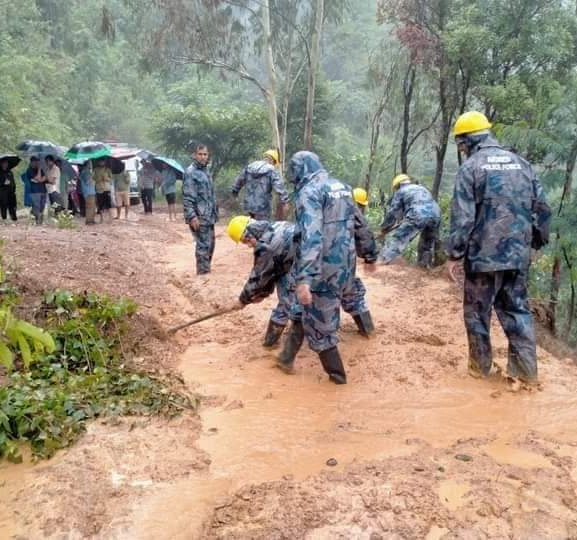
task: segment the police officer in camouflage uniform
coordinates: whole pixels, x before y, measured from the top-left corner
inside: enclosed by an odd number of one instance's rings
[[[232,193],[236,198],[242,188],[246,187],[244,202],[244,210],[252,219],[270,221],[272,210],[272,191],[276,192],[278,197],[278,205],[277,214],[280,220],[285,219],[288,208],[289,197],[283,181],[276,167],[279,165],[279,153],[275,150],[268,150],[264,155],[262,160],[251,163],[237,176],[232,188]]]
[[[283,221],[275,222],[253,220],[248,216],[238,216],[231,219],[227,228],[228,235],[234,240],[254,248],[254,260],[253,267],[240,295],[238,300],[240,309],[251,303],[258,302],[270,295],[276,287],[278,302],[277,306],[272,310],[263,345],[270,348],[277,344],[288,322],[291,303],[295,301],[294,290],[289,277],[289,273],[294,261],[296,252],[296,239],[295,224]]]
[[[374,331],[374,326],[370,312],[366,300],[366,289],[361,279],[357,276],[355,276],[351,290],[346,291],[342,299],[342,307],[344,311],[352,316],[356,324],[360,334],[368,338]],[[366,263],[371,264],[376,262],[378,253],[374,237],[369,229],[364,216],[365,209],[368,204],[368,193],[362,188],[355,188],[353,191],[353,198],[357,206],[358,211],[356,216],[355,239],[356,251],[358,256],[364,258]]]
[[[447,254],[450,260],[449,269],[452,276],[457,264],[464,263],[464,318],[469,344],[469,373],[476,377],[489,375],[492,367],[492,352],[490,340],[490,327],[491,313],[493,306],[509,342],[507,374],[530,384],[537,381],[536,339],[533,319],[529,308],[527,290],[527,275],[530,264],[531,248],[539,249],[548,242],[551,213],[540,184],[530,164],[519,156],[503,148],[490,132],[491,125],[483,113],[473,111],[461,115],[455,124],[454,135],[459,149],[467,158],[457,173],[451,212],[450,235],[447,242]]]
[[[435,241],[438,236],[441,212],[438,205],[426,187],[414,183],[407,174],[400,174],[393,179],[392,186],[395,192],[389,204],[384,221],[381,227],[383,235],[388,235],[379,256],[379,261],[383,264],[389,264],[401,254],[417,234],[421,234],[418,247],[418,264],[427,268],[433,264]]]
[[[350,187],[329,176],[315,153],[303,151],[295,154],[289,163],[290,179],[296,186],[295,197],[298,243],[293,272],[298,300],[303,309],[302,322],[294,321],[279,359],[279,367],[291,371],[296,354],[301,346],[304,334],[312,350],[318,353],[324,369],[333,383],[346,384],[346,373],[337,347],[338,341],[337,333],[340,322],[340,308],[343,296],[351,291],[355,274],[356,261],[355,240],[355,216],[359,214],[354,203]]]
[[[218,220],[218,208],[215,195],[214,183],[207,169],[209,155],[207,145],[197,144],[193,149],[193,162],[185,171],[183,183],[183,201],[185,221],[189,226],[196,241],[196,269],[198,275],[210,273],[215,244],[215,224]]]

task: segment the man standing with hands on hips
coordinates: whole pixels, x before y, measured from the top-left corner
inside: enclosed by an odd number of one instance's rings
[[[215,195],[214,183],[208,170],[209,152],[207,146],[203,144],[194,144],[192,154],[193,163],[185,170],[183,185],[183,197],[184,217],[196,241],[196,271],[199,275],[211,273],[211,263],[215,246],[215,224],[218,220],[218,208]]]

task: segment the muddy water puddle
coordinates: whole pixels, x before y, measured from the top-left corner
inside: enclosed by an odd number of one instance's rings
[[[203,434],[197,444],[211,457],[210,470],[206,475],[167,486],[145,505],[146,510],[140,518],[131,521],[140,525],[132,533],[140,538],[154,538],[160,530],[166,533],[166,515],[175,516],[170,520],[171,538],[194,538],[207,513],[226,496],[242,486],[285,478],[299,480],[323,470],[339,470],[351,462],[410,455],[419,450],[414,440],[422,440],[435,447],[446,447],[459,439],[480,438],[497,441],[480,448],[499,462],[529,467],[551,467],[547,459],[509,444],[509,439],[532,430],[577,441],[577,431],[567,432],[569,421],[577,407],[577,397],[566,395],[540,393],[517,395],[504,393],[496,400],[493,387],[480,388],[478,381],[454,377],[433,389],[403,388],[396,386],[385,392],[376,392],[357,384],[338,387],[317,376],[310,366],[297,371],[297,375],[287,376],[272,367],[273,356],[264,352],[238,368],[230,363],[240,353],[230,344],[206,343],[192,345],[184,355],[180,368],[186,381],[206,396],[223,396],[218,405],[204,407],[202,411]],[[467,485],[448,483],[440,486],[439,498],[450,509],[456,509],[466,502]],[[336,459],[336,465],[328,467],[327,460]],[[431,531],[431,539],[441,531]]]

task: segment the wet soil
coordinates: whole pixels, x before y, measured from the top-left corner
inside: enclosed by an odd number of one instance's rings
[[[430,274],[405,266],[392,266],[364,279],[377,332],[370,340],[359,336],[350,317],[343,316],[341,346],[350,384],[339,387],[329,384],[315,355],[303,347],[294,376],[274,369],[274,351],[263,350],[261,342],[273,299],[189,328],[165,343],[159,329],[218,309],[237,297],[253,258],[248,248],[234,245],[219,228],[212,275],[196,277],[189,234],[180,223],[167,223],[162,214],[155,217],[75,232],[7,227],[6,251],[18,264],[22,278],[33,284],[39,272],[42,284],[95,289],[134,297],[142,306],[135,327],[142,348],[135,355],[145,365],[181,374],[189,388],[203,396],[200,417],[187,416],[172,422],[125,419],[118,425],[96,423],[72,449],[41,465],[0,466],[0,537],[33,538],[367,538],[577,538],[577,369],[570,357],[555,357],[540,348],[541,390],[513,392],[503,379],[473,380],[466,373],[467,350],[458,291],[440,272]],[[498,326],[494,327],[495,360],[505,367],[507,344]],[[64,261],[55,254],[71,244],[84,250],[68,249]]]

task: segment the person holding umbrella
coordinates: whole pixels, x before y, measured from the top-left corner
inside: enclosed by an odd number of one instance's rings
[[[93,174],[93,179],[95,184],[96,194],[97,212],[100,216],[100,223],[103,223],[105,215],[107,223],[109,223],[111,219],[110,214],[111,206],[111,187],[112,173],[105,159],[99,159],[96,163]]]
[[[156,179],[158,175],[151,162],[147,160],[142,160],[142,166],[138,172],[138,186],[140,190],[145,214],[152,214],[152,205],[154,193],[154,187]]]
[[[31,212],[35,219],[36,225],[40,225],[43,223],[44,211],[46,204],[47,194],[46,183],[47,179],[45,174],[41,167],[39,158],[34,156],[30,160],[30,166],[27,172],[27,175],[30,181],[30,194],[32,206]]]
[[[172,221],[176,219],[175,203],[176,199],[176,172],[164,162],[161,174],[162,180],[161,188],[168,205],[169,221]]]
[[[17,156],[9,155],[2,155],[0,158],[0,211],[3,222],[7,219],[8,213],[12,221],[17,221],[17,216],[16,211],[17,207],[16,194],[16,187],[14,177],[11,169],[21,161]]]
[[[80,165],[80,171],[79,176],[82,195],[84,201],[85,217],[85,225],[95,225],[96,197],[96,193],[95,184],[92,173],[91,161],[87,161]]]
[[[184,171],[183,167],[176,160],[161,156],[152,156],[150,161],[155,169],[160,172],[161,189],[167,201],[169,213],[169,222],[176,219],[175,203],[176,199],[176,183],[177,179],[183,179]]]
[[[111,169],[113,173],[114,193],[117,213],[115,219],[120,219],[122,207],[124,207],[125,213],[125,219],[128,219],[130,200],[129,194],[130,188],[130,174],[126,171],[124,162],[120,161],[118,169]]]
[[[55,157],[51,155],[47,155],[44,159],[46,164],[46,176],[47,178],[46,187],[48,198],[50,205],[54,210],[55,215],[59,214],[64,208],[60,193],[60,188],[61,172],[59,167],[57,166]]]

